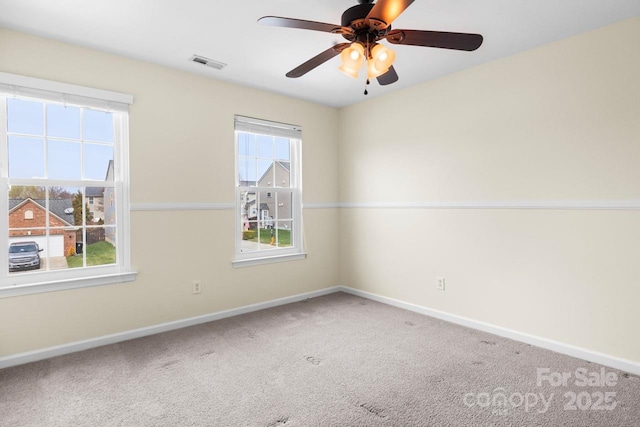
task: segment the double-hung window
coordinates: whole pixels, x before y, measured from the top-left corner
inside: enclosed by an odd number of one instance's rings
[[[133,280],[135,273],[131,272],[129,260],[128,120],[128,105],[132,103],[132,97],[128,95],[9,74],[0,72],[0,225],[0,296],[47,291]]]
[[[303,258],[302,236],[301,153],[301,128],[297,126],[244,117],[235,116],[236,166],[236,257],[235,266]]]

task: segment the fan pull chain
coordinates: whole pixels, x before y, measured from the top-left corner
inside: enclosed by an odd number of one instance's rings
[[[364,95],[368,95],[368,93],[367,86],[370,84],[370,80],[368,79],[367,78],[364,92]]]

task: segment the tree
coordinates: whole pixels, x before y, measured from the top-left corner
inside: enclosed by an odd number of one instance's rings
[[[51,186],[53,187],[49,187],[49,198],[52,199],[70,199],[75,196],[66,189],[65,188],[56,186]]]
[[[73,213],[74,217],[75,225],[82,225],[82,194],[79,190],[74,196],[72,201]],[[91,224],[93,218],[93,214],[89,210],[88,204],[85,204],[85,210],[84,208],[85,216],[85,220],[86,224]]]
[[[9,199],[25,199],[29,198],[34,199],[45,199],[46,195],[46,187],[42,186],[12,186],[9,192]],[[69,199],[75,196],[63,187],[53,186],[49,188],[49,199]]]
[[[34,199],[45,199],[45,187],[33,186],[12,186],[9,192],[9,199],[25,199],[29,198]]]

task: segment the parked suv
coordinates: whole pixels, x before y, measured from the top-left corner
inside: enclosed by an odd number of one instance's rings
[[[9,272],[14,271],[36,269],[40,269],[41,262],[40,253],[43,251],[36,242],[30,241],[26,241],[24,242],[15,242],[10,244],[9,251]]]

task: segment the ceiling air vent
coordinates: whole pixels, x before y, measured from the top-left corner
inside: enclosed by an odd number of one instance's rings
[[[219,70],[223,69],[227,64],[217,61],[204,57],[196,55],[194,55],[191,59],[193,62],[208,66],[216,69]]]

